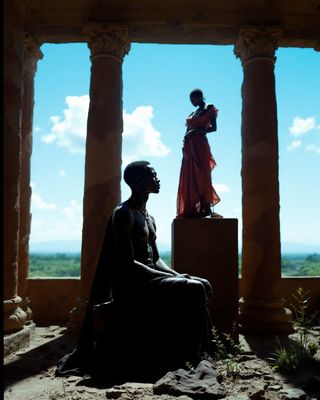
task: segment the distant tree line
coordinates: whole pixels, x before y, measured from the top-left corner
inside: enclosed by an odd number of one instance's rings
[[[296,258],[287,256],[282,258],[282,275],[299,276],[320,276],[320,254],[313,254],[306,257],[298,256]]]
[[[80,254],[65,253],[45,254],[35,253],[30,255],[30,264],[29,277],[80,277]],[[307,256],[303,255],[286,255],[282,257],[282,276],[320,276],[320,254],[312,254]],[[171,265],[171,256],[170,252],[165,252],[161,256],[168,265]],[[239,255],[239,274],[241,274],[241,258]]]

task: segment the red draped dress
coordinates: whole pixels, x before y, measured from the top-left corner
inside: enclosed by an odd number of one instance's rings
[[[212,206],[218,203],[220,199],[212,184],[211,176],[211,172],[216,165],[215,159],[213,158],[206,135],[197,132],[193,132],[185,136],[183,151],[183,157],[180,174],[177,201],[177,217],[200,217],[204,215],[208,205]],[[186,122],[187,132],[191,129],[206,129],[210,127],[212,118],[216,118],[218,111],[214,106],[208,105],[205,109],[200,111],[199,113],[195,112],[188,117]]]

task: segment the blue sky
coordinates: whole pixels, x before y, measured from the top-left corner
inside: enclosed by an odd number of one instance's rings
[[[181,150],[186,118],[193,108],[188,99],[189,92],[198,86],[202,89],[208,102],[219,108],[218,131],[207,136],[217,164],[212,176],[214,184],[222,200],[214,210],[227,218],[238,218],[241,230],[241,98],[242,68],[239,60],[235,58],[232,46],[132,44],[132,48],[123,65],[123,96],[124,118],[123,165],[134,159],[147,159],[153,164],[162,182],[160,195],[151,195],[148,208],[157,221],[158,241],[163,244],[170,245],[171,222],[175,216],[176,197],[181,161]],[[39,62],[35,82],[35,98],[31,176],[33,190],[32,205],[31,250],[34,243],[56,240],[81,240],[85,136],[90,74],[89,50],[85,44],[52,45],[46,44],[41,47],[45,57]],[[285,241],[320,245],[320,54],[311,49],[290,49],[282,48],[277,51],[276,76],[279,134],[280,198],[281,240]],[[129,189],[122,183],[123,200],[129,196]]]

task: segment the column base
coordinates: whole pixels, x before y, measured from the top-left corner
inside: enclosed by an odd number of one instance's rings
[[[70,319],[67,325],[67,332],[70,333],[75,334],[80,332],[85,315],[86,310],[87,308],[88,300],[84,299],[78,299],[77,302],[76,306],[70,311]]]
[[[284,299],[247,299],[241,298],[239,302],[240,308],[239,320],[240,324],[239,327],[241,333],[256,333],[279,334],[289,334],[293,333],[292,314],[290,310],[284,307],[285,301]]]
[[[12,299],[4,301],[4,333],[12,333],[22,329],[26,321],[27,315],[25,311],[21,308],[22,300],[19,296],[16,296]]]
[[[33,319],[33,315],[32,311],[29,306],[30,305],[30,301],[28,297],[23,297],[25,298],[22,298],[21,308],[26,314],[26,322],[31,322]]]

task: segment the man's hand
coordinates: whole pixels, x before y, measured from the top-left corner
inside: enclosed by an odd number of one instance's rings
[[[193,278],[189,275],[184,273],[183,274],[179,274],[180,276],[188,279],[192,279]]]
[[[167,274],[170,274],[170,276],[180,276],[180,274],[171,268],[159,257],[155,264],[157,271],[160,271]]]

